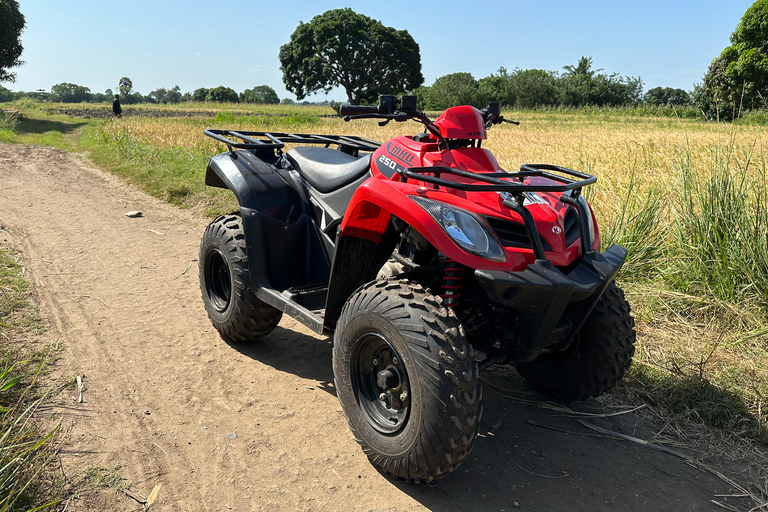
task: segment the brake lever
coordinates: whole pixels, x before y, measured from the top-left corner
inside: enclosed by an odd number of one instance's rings
[[[343,117],[344,122],[348,122],[351,120],[360,119],[364,119],[379,118],[384,117],[383,115],[379,114],[359,114],[355,115],[347,115]]]

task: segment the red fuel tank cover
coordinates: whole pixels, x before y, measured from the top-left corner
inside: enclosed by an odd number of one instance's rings
[[[448,108],[443,114],[442,113],[434,123],[439,129],[442,136],[447,139],[487,139],[487,133],[482,116],[476,108],[466,105]]]

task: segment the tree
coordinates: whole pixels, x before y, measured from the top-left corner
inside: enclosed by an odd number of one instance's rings
[[[205,101],[221,102],[226,102],[237,103],[239,100],[238,94],[232,89],[228,87],[223,86],[219,86],[209,90],[206,96]]]
[[[660,87],[656,87],[649,90],[645,93],[644,100],[647,104],[654,105],[674,105],[678,106],[687,105],[690,103],[690,96],[686,91],[678,88]]]
[[[515,102],[510,86],[510,76],[506,67],[500,67],[497,72],[499,74],[492,74],[487,77],[481,78],[478,82],[478,91],[484,103],[491,101],[499,101],[502,105],[513,106]]]
[[[521,108],[532,108],[557,104],[556,77],[554,72],[538,69],[516,69],[510,77],[510,93],[514,100],[514,106]]]
[[[15,0],[0,0],[0,82],[15,82],[16,74],[8,71],[8,69],[22,65],[23,63],[20,59],[23,48],[21,41],[21,33],[25,27],[25,19],[19,9],[19,3]]]
[[[572,76],[585,76],[592,79],[602,68],[594,70],[591,69],[593,61],[592,57],[581,56],[576,66],[568,65],[563,67],[564,71],[563,76],[567,77]]]
[[[472,105],[476,107],[482,107],[478,86],[478,83],[470,73],[463,72],[459,72],[443,76],[436,79],[433,85],[427,88],[420,88],[417,92],[418,97],[420,92],[422,97],[422,103],[427,110],[443,110],[450,107],[458,105]]]
[[[180,90],[180,87],[177,85],[168,91],[166,97],[168,103],[176,104],[181,102],[183,95]]]
[[[113,95],[109,94],[99,93],[89,93],[87,102],[98,103],[102,103],[109,102],[111,103],[113,99]]]
[[[726,102],[733,111],[763,107],[768,109],[768,98],[765,93],[768,89],[768,0],[757,0],[745,13],[730,38],[731,45],[725,48],[721,54],[713,60],[703,81],[703,102],[714,105],[719,109],[721,102]]]
[[[127,77],[121,77],[118,83],[118,91],[121,96],[126,97],[131,93],[133,88],[132,81]]]
[[[9,102],[14,100],[14,96],[13,92],[2,86],[0,86],[0,102]]]
[[[205,88],[197,88],[192,94],[192,101],[200,102],[204,102],[205,101],[209,91],[209,89]]]
[[[89,88],[71,83],[60,83],[51,87],[51,92],[49,97],[51,101],[65,103],[77,103],[89,101],[91,96]]]
[[[280,48],[279,57],[285,85],[300,100],[313,93],[321,91],[328,92],[338,85],[344,89],[350,103],[375,102],[381,93],[399,94],[419,87],[423,82],[418,44],[406,30],[397,30],[347,8],[330,10],[315,17],[308,23],[300,23],[288,43]]]
[[[560,105],[581,107],[586,105],[607,106],[615,106],[631,104],[637,104],[642,98],[643,83],[640,77],[623,77],[616,73],[608,75],[600,72],[602,68],[592,69],[593,61],[591,57],[582,56],[576,65],[567,65],[563,67],[564,72],[557,81],[558,101]]]
[[[277,104],[281,102],[276,92],[270,87],[266,85],[260,85],[262,86],[257,86],[252,89],[247,89],[243,92],[242,101],[246,103],[267,104]]]
[[[151,103],[180,103],[182,95],[179,86],[176,86],[169,90],[161,87],[149,93],[148,98]]]

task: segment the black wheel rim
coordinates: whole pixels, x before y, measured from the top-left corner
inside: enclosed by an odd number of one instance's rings
[[[231,295],[231,277],[229,267],[226,259],[223,253],[219,249],[215,249],[208,253],[205,266],[205,275],[206,291],[212,305],[217,311],[222,312],[228,307]]]
[[[411,389],[406,369],[402,357],[387,338],[378,331],[361,335],[355,342],[350,364],[352,386],[357,402],[364,412],[368,421],[374,429],[381,433],[390,435],[399,432],[408,421],[411,401]],[[379,386],[382,380],[388,381],[384,387]]]

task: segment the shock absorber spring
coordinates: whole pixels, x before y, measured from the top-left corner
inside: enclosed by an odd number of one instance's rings
[[[451,259],[446,259],[443,278],[442,289],[443,293],[441,295],[444,301],[445,306],[451,308],[456,308],[459,304],[459,300],[461,295],[464,267],[460,264]]]

